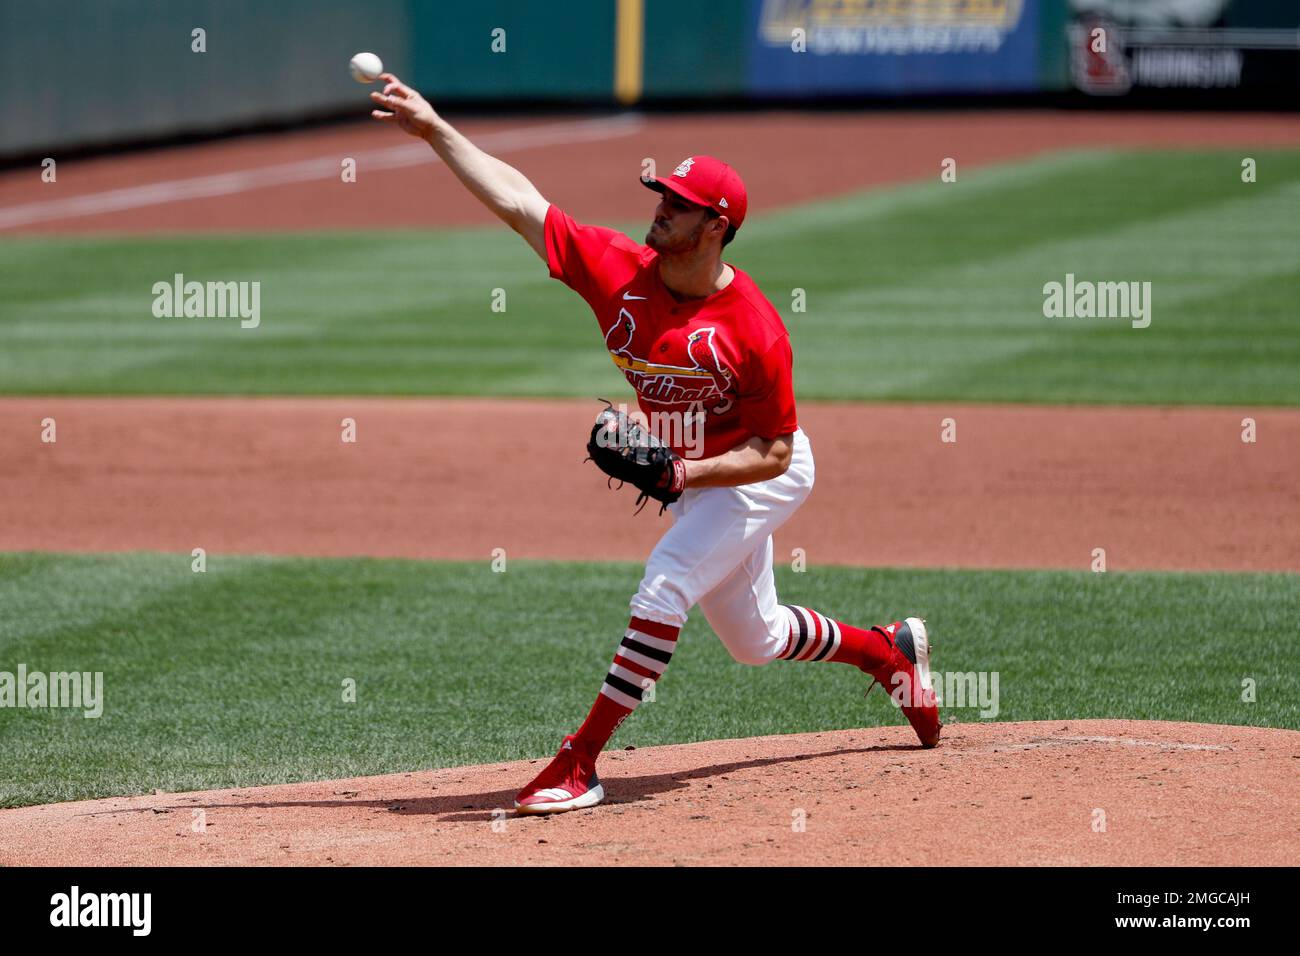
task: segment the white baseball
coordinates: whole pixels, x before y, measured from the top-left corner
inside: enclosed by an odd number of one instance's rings
[[[368,52],[361,52],[351,58],[349,69],[354,80],[361,83],[374,83],[383,71],[382,61],[376,54]]]

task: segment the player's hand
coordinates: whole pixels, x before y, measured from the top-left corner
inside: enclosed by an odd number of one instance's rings
[[[438,118],[432,106],[416,91],[401,82],[397,76],[391,73],[384,73],[380,75],[386,84],[382,92],[371,92],[370,97],[374,103],[383,109],[373,109],[371,115],[382,122],[395,123],[406,132],[422,139],[428,139]]]

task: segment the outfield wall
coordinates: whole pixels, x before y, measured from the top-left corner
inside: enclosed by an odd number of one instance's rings
[[[1180,93],[1180,106],[1231,105],[1265,95],[1294,105],[1300,85],[1300,4],[1290,0],[1169,0],[1144,5],[1118,0],[697,0],[581,0],[557,6],[524,0],[367,0],[279,0],[274,4],[252,0],[64,0],[56,17],[41,3],[10,0],[0,6],[0,157],[196,134],[367,111],[367,102],[344,68],[352,52],[378,51],[388,67],[447,104],[565,103],[606,106],[673,101],[754,100],[808,104],[824,98],[1062,94],[1075,89],[1097,106],[1153,91]]]
[[[112,0],[61,0],[57,5],[23,0],[4,0],[0,12],[0,155],[198,133],[337,111],[342,104],[358,102],[358,87],[345,70],[349,57],[360,49],[400,49],[408,30],[408,4],[402,0],[367,0],[366,4],[308,0],[276,0],[275,4],[236,0]],[[194,52],[194,29],[203,29],[206,52]]]

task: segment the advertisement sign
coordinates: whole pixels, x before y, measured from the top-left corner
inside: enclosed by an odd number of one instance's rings
[[[1118,96],[1137,90],[1251,90],[1300,88],[1300,4],[1278,0],[1148,0],[1071,0],[1072,19],[1068,29],[1072,80],[1077,89],[1096,96]]]
[[[878,94],[1036,91],[1039,87],[1039,0],[751,0],[750,92],[762,95],[803,94]]]

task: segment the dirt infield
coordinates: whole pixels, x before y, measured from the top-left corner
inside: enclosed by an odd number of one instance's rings
[[[327,782],[184,794],[162,794],[0,810],[0,864],[7,865],[673,865],[1291,865],[1293,846],[1277,836],[1300,827],[1300,732],[1182,723],[1066,720],[1028,723],[959,724],[949,729],[939,749],[921,750],[909,730],[901,727],[719,741],[607,753],[601,775],[610,797],[604,806],[551,818],[519,818],[508,812],[515,790],[537,770],[538,760]]]
[[[1300,118],[1288,115],[1252,114],[1026,111],[672,114],[578,118],[562,116],[463,121],[460,128],[483,147],[518,165],[550,200],[584,217],[643,220],[650,212],[651,196],[634,185],[646,156],[670,166],[689,154],[721,154],[746,176],[751,215],[762,215],[779,207],[877,185],[938,176],[942,159],[952,156],[963,170],[1061,149],[1096,147],[1272,147],[1300,144]],[[38,168],[0,174],[0,233],[109,231],[122,232],[418,227],[485,224],[496,222],[446,171],[432,168],[432,151],[387,127],[366,120],[325,130],[251,137],[119,157],[62,163],[55,184],[41,182]],[[342,159],[356,159],[356,182],[341,180]]]
[[[486,560],[500,547],[512,558],[642,561],[671,519],[649,509],[634,518],[632,491],[609,491],[593,465],[583,463],[582,441],[594,413],[592,402],[410,399],[156,399],[0,398],[0,550],[132,551],[349,555]],[[819,472],[812,498],[778,536],[778,556],[801,546],[811,564],[1089,568],[1094,548],[1106,548],[1108,569],[1300,570],[1300,497],[1293,477],[1300,472],[1300,410],[802,404],[800,418],[813,443]],[[57,444],[40,443],[40,421],[50,415],[59,423]],[[1246,413],[1257,419],[1259,443],[1242,443],[1240,421]],[[956,445],[939,441],[945,416],[960,423]],[[340,442],[340,420],[356,419],[358,443]],[[499,421],[530,421],[530,430],[495,428]]]

